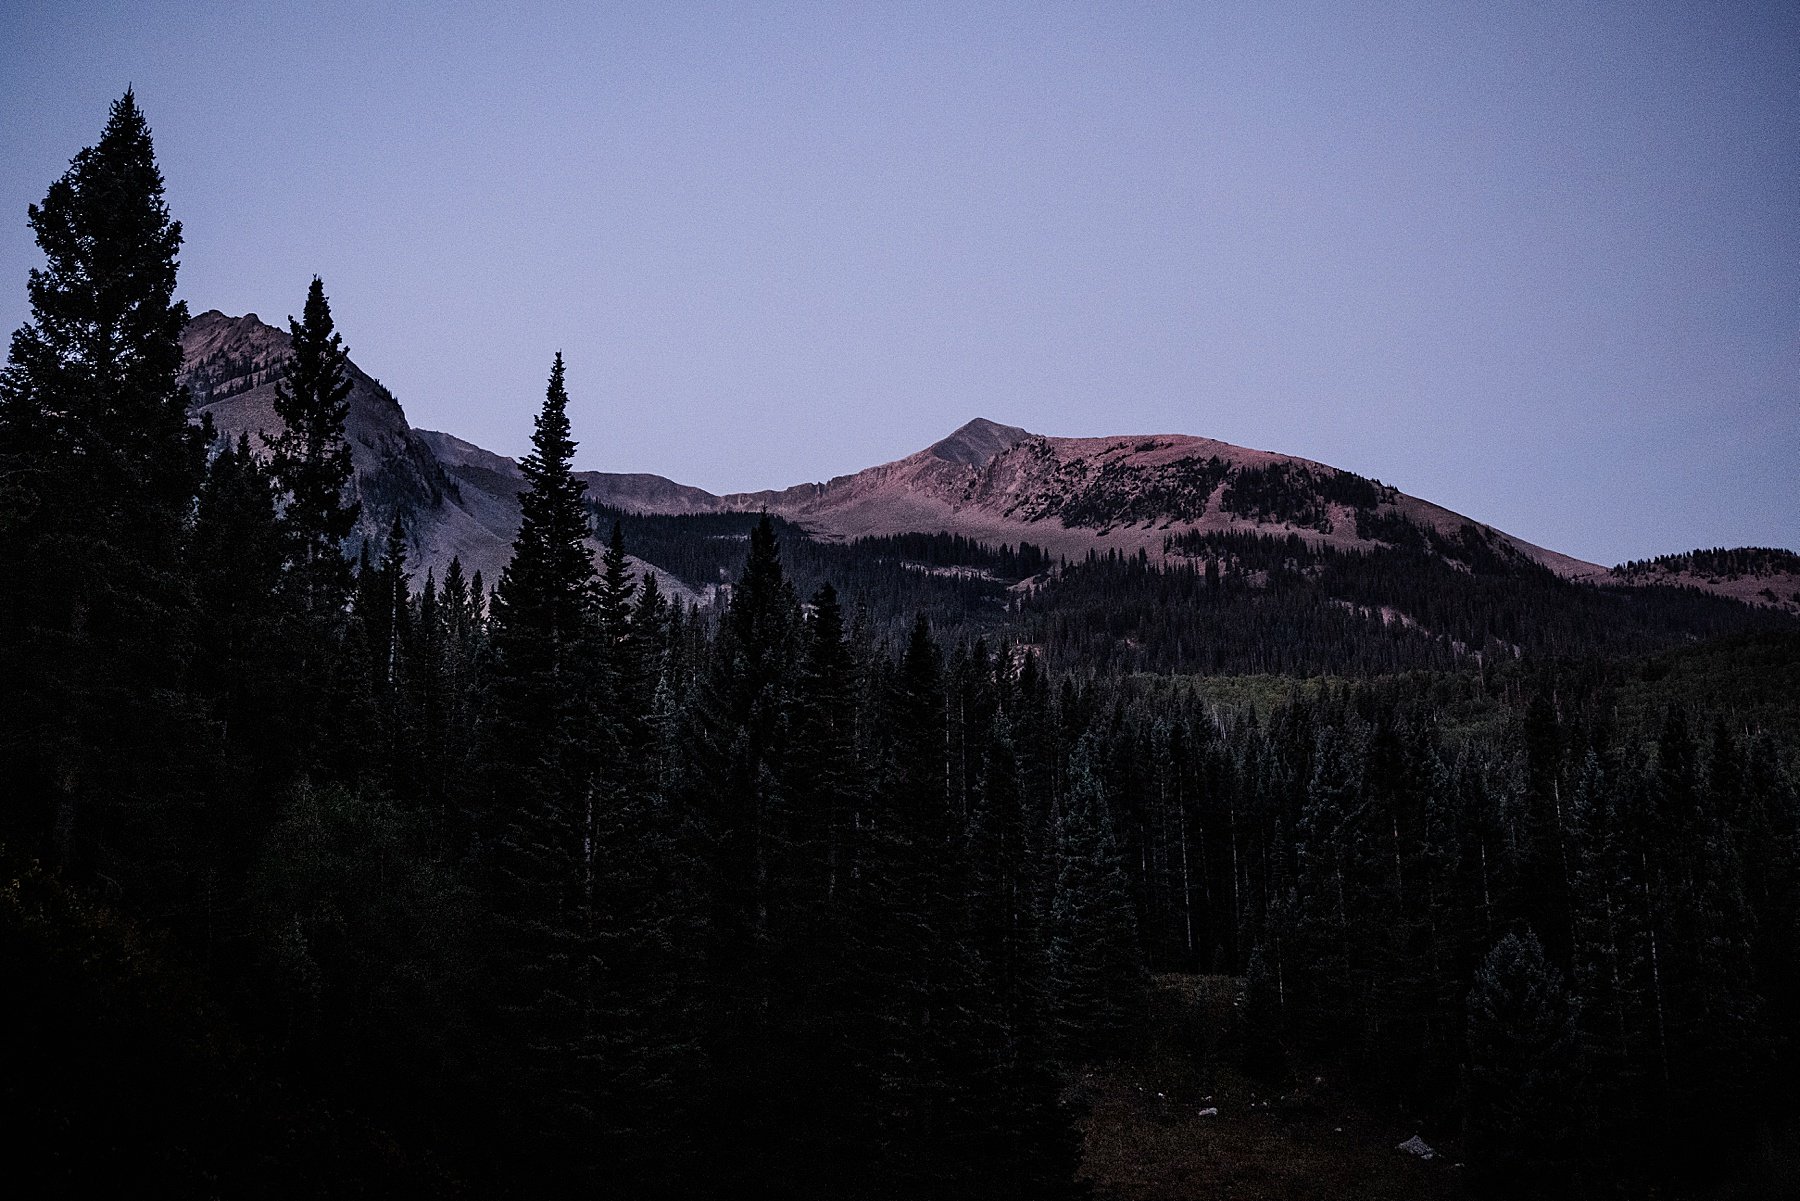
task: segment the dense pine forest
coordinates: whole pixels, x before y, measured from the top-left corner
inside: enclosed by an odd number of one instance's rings
[[[384,545],[353,546],[344,348],[320,279],[305,292],[277,404],[285,431],[259,445],[191,424],[179,373],[178,225],[168,213],[145,119],[129,93],[29,217],[45,256],[0,383],[0,778],[0,924],[9,1177],[21,1195],[75,1195],[115,1182],[175,1195],[1049,1198],[1085,1196],[1083,1072],[1144,1054],[1158,980],[1225,980],[1229,1012],[1172,1051],[1277,1100],[1329,1075],[1402,1114],[1460,1165],[1454,1196],[1774,1195],[1793,1185],[1800,988],[1800,639],[1793,620],[1688,591],[1605,592],[1398,530],[1391,551],[1357,556],[1252,536],[1171,541],[1172,558],[1054,563],[1039,549],[927,535],[830,545],[760,514],[655,519],[595,508],[583,494],[559,354],[535,418],[515,554],[498,580],[417,571],[401,511]],[[705,606],[670,598],[629,552],[712,594]],[[1279,478],[1243,505],[1280,502]]]

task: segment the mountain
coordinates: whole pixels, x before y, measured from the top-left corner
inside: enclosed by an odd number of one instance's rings
[[[1452,543],[1469,533],[1505,553],[1571,578],[1602,573],[1601,567],[1539,547],[1373,480],[1305,459],[1186,435],[1081,438],[1049,437],[979,418],[917,454],[824,483],[719,498],[727,509],[768,509],[822,535],[840,538],[938,530],[989,542],[1031,542],[1070,559],[1112,550],[1163,559],[1167,542],[1186,533],[1293,533],[1311,544],[1345,549],[1428,539]]]
[[[1800,572],[1792,561],[1763,559],[1733,568],[1684,556],[1609,569],[1538,546],[1377,481],[1304,458],[1179,433],[1089,438],[1051,437],[979,417],[913,455],[826,481],[762,491],[719,495],[651,474],[582,472],[593,502],[628,514],[677,516],[768,511],[823,542],[922,533],[946,533],[997,546],[1030,543],[1057,559],[1084,560],[1091,552],[1190,562],[1206,537],[1248,534],[1292,535],[1314,549],[1418,549],[1465,570],[1546,569],[1564,579],[1605,586],[1681,585],[1800,613]],[[516,462],[445,433],[413,429],[391,391],[353,364],[348,429],[362,514],[356,537],[379,544],[396,512],[407,525],[418,577],[457,558],[492,582],[509,557],[523,480]],[[184,333],[185,375],[195,410],[231,436],[271,429],[274,381],[290,337],[251,314],[234,318],[213,310],[194,318]],[[703,585],[656,568],[673,591],[692,598]]]
[[[412,428],[394,394],[352,362],[347,430],[361,515],[352,539],[379,550],[397,513],[408,531],[414,578],[421,581],[429,569],[441,576],[452,558],[460,558],[467,572],[479,571],[490,586],[508,561],[520,518],[518,496],[524,481],[516,463],[453,437]],[[219,431],[230,438],[247,433],[254,447],[279,423],[273,406],[275,382],[292,343],[289,333],[262,322],[255,312],[236,318],[212,309],[193,318],[183,332],[183,382],[190,389],[193,416],[209,415]],[[587,473],[596,497],[621,495],[621,487],[607,480],[642,481],[644,495],[658,500],[694,491],[654,476],[603,477]],[[660,571],[659,578],[673,593],[694,600],[694,592]]]
[[[380,382],[352,363],[346,427],[362,510],[354,538],[379,547],[396,512],[406,517],[421,561],[441,566],[465,548],[478,552],[466,562],[502,564],[518,519],[516,500],[468,506],[431,446],[409,425],[398,401]],[[276,381],[292,344],[289,333],[263,323],[255,313],[235,318],[212,309],[192,319],[183,332],[183,382],[190,389],[192,414],[210,416],[219,431],[230,438],[247,433],[254,447],[279,424],[273,406]]]

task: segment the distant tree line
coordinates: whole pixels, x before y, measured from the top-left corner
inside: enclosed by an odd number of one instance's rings
[[[1614,568],[1614,573],[1628,578],[1650,574],[1662,570],[1679,574],[1688,573],[1714,579],[1737,579],[1745,576],[1760,577],[1775,574],[1800,574],[1800,553],[1787,549],[1764,547],[1716,547],[1625,562]]]
[[[1796,619],[1686,588],[1602,589],[1563,580],[1537,565],[1495,552],[1479,534],[1438,547],[1381,547],[1349,550],[1308,544],[1298,535],[1197,532],[1169,536],[1165,561],[1110,551],[1068,566],[1018,600],[1011,628],[1058,667],[1103,674],[1141,672],[1226,674],[1371,675],[1425,669],[1453,670],[1484,663],[1646,653],[1700,639],[1760,630],[1794,631]]]

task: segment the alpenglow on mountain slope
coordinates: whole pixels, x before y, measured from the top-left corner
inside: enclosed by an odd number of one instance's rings
[[[1263,534],[1296,537],[1315,549],[1421,548],[1459,566],[1510,562],[1591,583],[1679,582],[1790,611],[1800,611],[1800,575],[1777,573],[1753,589],[1691,573],[1671,582],[1668,572],[1614,571],[1530,543],[1372,479],[1302,458],[1182,434],[1055,438],[979,418],[913,455],[830,480],[774,490],[720,495],[650,474],[582,472],[592,502],[628,513],[675,515],[768,512],[823,540],[942,532],[993,545],[1027,542],[1069,561],[1114,551],[1160,563],[1210,535]],[[405,526],[419,572],[443,569],[454,556],[492,582],[509,557],[523,481],[516,462],[448,434],[411,428],[396,398],[373,377],[355,368],[348,426],[362,516],[357,537],[377,543],[397,513]],[[234,318],[213,310],[194,318],[184,333],[185,373],[196,414],[207,413],[227,435],[260,434],[274,425],[273,388],[289,337],[252,314]],[[691,597],[703,583],[659,571],[668,587]]]

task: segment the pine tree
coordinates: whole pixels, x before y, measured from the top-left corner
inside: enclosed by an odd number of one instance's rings
[[[941,655],[924,617],[920,615],[892,674],[881,715],[885,746],[868,806],[868,833],[860,848],[852,914],[853,1006],[859,1016],[850,1040],[873,1137],[884,1153],[883,1171],[895,1196],[941,1195],[973,1159],[967,1139],[981,1137],[986,1125],[971,1119],[982,1103],[983,1074],[991,1069],[973,1003],[980,981],[966,922],[967,851],[964,833],[952,812],[946,751],[946,700]]]
[[[208,843],[206,907],[224,906],[245,878],[259,841],[274,819],[273,802],[296,769],[292,734],[285,721],[284,632],[279,594],[283,553],[271,482],[243,434],[237,442],[220,447],[210,464],[197,503],[192,549],[197,600],[205,619],[199,626],[193,677],[225,744],[226,754],[203,826]]]
[[[574,448],[568,416],[564,366],[560,352],[554,360],[543,407],[535,422],[532,451],[519,464],[528,486],[521,496],[521,525],[493,596],[491,617],[496,715],[495,760],[516,770],[531,770],[566,753],[579,738],[585,685],[593,651],[593,621],[597,579],[586,543],[591,530],[583,502],[585,484],[572,473]]]
[[[645,571],[641,584],[631,576],[621,525],[615,521],[598,573],[594,609],[596,646],[590,742],[595,774],[584,834],[592,856],[588,894],[593,945],[587,976],[591,1067],[592,1153],[609,1183],[627,1193],[677,1196],[692,1188],[691,1116],[701,1108],[698,1006],[693,995],[697,908],[687,830],[658,770],[658,733],[652,720],[664,631],[663,601],[652,573]]]
[[[480,811],[483,756],[488,744],[486,735],[491,719],[490,704],[491,648],[489,639],[488,600],[479,571],[465,579],[460,559],[453,558],[441,587],[447,624],[445,652],[446,737],[457,750],[457,759],[446,759],[445,770],[457,784],[450,796],[452,845],[459,856],[467,853],[476,830],[474,814]],[[467,770],[454,770],[461,763]]]
[[[1341,1045],[1355,1025],[1353,933],[1353,878],[1361,840],[1363,755],[1358,732],[1323,723],[1316,725],[1304,802],[1293,829],[1294,869],[1290,929],[1283,932],[1282,949],[1284,976],[1291,1000],[1289,1029],[1299,1046],[1310,1053]]]
[[[1520,902],[1524,918],[1533,929],[1542,932],[1545,950],[1554,963],[1570,963],[1570,886],[1564,811],[1560,782],[1563,737],[1556,714],[1548,700],[1540,695],[1528,703],[1522,724],[1525,755],[1523,838],[1519,869]]]
[[[208,432],[187,422],[185,392],[176,385],[186,305],[173,299],[182,228],[169,217],[148,126],[130,91],[114,104],[98,144],[81,151],[28,215],[46,265],[29,273],[30,321],[15,332],[0,386],[0,552],[13,575],[0,600],[0,677],[5,679],[0,769],[14,798],[4,818],[21,842],[88,869],[100,866],[131,895],[171,902],[192,884],[180,848],[193,832],[198,705],[185,694],[183,678],[195,636],[196,613],[185,552]]]
[[[728,1181],[762,1179],[788,1150],[782,1115],[791,1110],[793,1083],[774,1045],[781,1036],[773,999],[777,985],[772,970],[782,931],[775,923],[777,886],[784,865],[777,831],[786,803],[783,790],[800,616],[797,598],[785,576],[773,524],[764,516],[751,531],[748,557],[730,597],[693,698],[686,726],[689,761],[682,787],[686,808],[703,830],[706,898],[707,1053],[717,1074],[712,1098],[731,1134],[715,1141],[720,1170]]]
[[[493,600],[494,708],[483,834],[493,842],[486,869],[491,902],[500,923],[503,948],[494,965],[502,1040],[517,1071],[521,1115],[530,1122],[534,1164],[566,1188],[593,1168],[590,1130],[584,1129],[592,1100],[594,964],[594,777],[591,735],[596,659],[594,619],[595,573],[586,545],[588,522],[582,499],[586,486],[572,474],[573,452],[561,354],[556,355],[529,453],[521,465],[528,487],[521,497],[522,523]]]
[[[632,601],[640,586],[631,574],[620,524],[616,520],[602,557],[595,590],[595,631],[597,639],[595,736],[601,782],[606,806],[641,804],[656,785],[649,718],[655,683],[652,664],[651,631],[639,632],[639,619],[654,624],[655,610],[640,614]]]
[[[1046,860],[1033,852],[1043,843],[1044,833],[1031,828],[1031,815],[1021,791],[1014,735],[1004,720],[994,722],[975,754],[983,767],[979,795],[969,819],[971,876],[971,938],[984,961],[1003,1025],[1018,1046],[1041,1047],[1049,1042],[1045,1011],[1047,986],[1045,913],[1039,901],[1046,890]]]
[[[277,654],[279,608],[275,595],[281,579],[282,547],[271,480],[249,445],[247,434],[220,447],[211,462],[198,499],[192,554],[199,605],[208,618],[202,626],[195,671],[202,690],[213,702],[220,719],[235,727],[249,726],[261,735],[253,747],[258,758],[279,757],[281,751],[269,727],[276,682],[267,678]],[[240,727],[230,734],[240,741],[251,735]]]
[[[1035,893],[1031,900],[1041,927],[1048,923],[1055,879],[1054,863],[1056,854],[1054,821],[1059,785],[1058,772],[1066,753],[1047,681],[1035,654],[1027,652],[1018,669],[1017,678],[1004,701],[1017,768],[1018,787],[1026,835],[1028,859],[1044,866],[1034,881]]]
[[[593,652],[597,579],[586,542],[591,531],[583,500],[586,485],[572,473],[575,447],[568,418],[564,366],[560,352],[554,360],[544,403],[534,423],[533,449],[519,464],[528,486],[521,496],[521,524],[494,594],[491,614],[497,718],[504,730],[495,740],[500,759],[525,769],[577,736],[578,699],[583,692]]]
[[[356,615],[371,649],[375,673],[370,687],[380,712],[382,782],[390,795],[415,801],[425,772],[418,760],[420,727],[415,686],[415,635],[411,602],[411,577],[407,567],[407,542],[404,525],[397,512],[390,524],[380,563]]]
[[[828,923],[842,907],[844,884],[853,868],[855,809],[858,804],[861,780],[856,754],[857,674],[837,592],[828,582],[814,594],[796,696],[794,746],[789,762],[792,840],[801,848],[800,894],[795,903]]]
[[[626,636],[632,615],[632,596],[638,587],[630,574],[629,561],[625,548],[621,523],[615,520],[603,554],[596,589],[596,610],[605,638],[622,642]]]
[[[1140,949],[1136,919],[1119,855],[1106,793],[1096,767],[1096,739],[1091,734],[1080,740],[1070,758],[1069,786],[1056,822],[1056,877],[1051,919],[1050,964],[1053,1011],[1060,1042],[1074,1056],[1115,1051],[1144,1018],[1148,983]]]
[[[1624,1138],[1641,1117],[1642,1097],[1657,1058],[1658,1032],[1649,997],[1651,982],[1650,946],[1641,904],[1642,870],[1630,823],[1624,820],[1614,783],[1606,777],[1599,754],[1590,749],[1583,758],[1571,806],[1571,840],[1574,871],[1574,986],[1581,1000],[1578,1026],[1583,1059],[1593,1073],[1594,1130],[1605,1148]]]
[[[290,355],[275,390],[274,409],[284,426],[269,442],[271,470],[283,502],[282,520],[287,536],[288,585],[303,619],[328,636],[336,632],[350,595],[351,574],[342,549],[356,525],[360,507],[349,496],[354,471],[345,433],[351,384],[347,350],[335,328],[320,277],[312,278],[300,321],[289,317]]]
[[[641,710],[644,722],[645,766],[650,784],[666,801],[674,797],[670,758],[670,738],[674,725],[676,701],[671,673],[672,644],[680,619],[680,601],[665,598],[654,572],[645,571],[631,624],[631,633],[638,662],[642,665],[644,694]]]
[[[1468,1000],[1468,1040],[1470,1067],[1467,1136],[1470,1161],[1498,1196],[1562,1196],[1569,1182],[1562,1172],[1571,1149],[1580,1081],[1575,1014],[1558,974],[1546,959],[1534,935],[1506,934],[1491,950],[1477,971]]]

